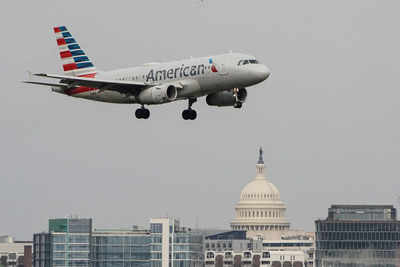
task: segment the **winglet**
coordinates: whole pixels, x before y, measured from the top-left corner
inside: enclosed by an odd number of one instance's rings
[[[29,80],[32,80],[32,72],[28,70],[27,71]]]

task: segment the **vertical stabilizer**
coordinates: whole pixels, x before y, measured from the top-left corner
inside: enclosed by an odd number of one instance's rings
[[[96,69],[91,61],[86,54],[81,48],[80,46],[72,36],[65,26],[61,26],[57,27],[54,27],[54,33],[56,34],[56,38],[59,51],[62,62],[62,66],[65,74],[67,75],[83,77],[94,77],[96,73]]]

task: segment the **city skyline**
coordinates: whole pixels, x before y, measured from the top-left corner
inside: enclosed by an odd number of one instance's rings
[[[228,229],[241,188],[254,178],[259,146],[263,145],[265,162],[272,182],[280,189],[282,201],[287,205],[287,216],[292,228],[314,231],[314,220],[326,217],[326,210],[331,204],[351,203],[398,204],[400,146],[399,105],[399,38],[396,34],[400,19],[396,13],[400,5],[397,1],[361,1],[321,3],[317,1],[266,2],[206,1],[144,1],[109,3],[72,1],[67,5],[46,0],[39,3],[7,3],[7,7],[0,10],[0,22],[4,40],[0,58],[3,87],[0,91],[1,160],[0,202],[7,205],[0,222],[0,235],[11,235],[17,240],[32,239],[32,233],[41,231],[48,218],[64,217],[73,214],[94,218],[98,226],[148,225],[147,218],[169,215],[179,217],[185,225]],[[200,119],[193,123],[181,120],[180,113],[187,103],[183,102],[152,108],[152,121],[137,121],[134,117],[135,106],[94,103],[53,94],[46,88],[28,86],[19,82],[27,78],[26,70],[60,73],[62,69],[51,27],[62,24],[67,26],[99,69],[133,66],[145,63],[233,51],[253,54],[272,69],[272,75],[266,82],[249,90],[248,99],[242,110],[209,107],[203,102],[195,103]]]

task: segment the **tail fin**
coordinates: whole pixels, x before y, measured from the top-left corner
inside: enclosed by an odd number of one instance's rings
[[[81,49],[79,45],[72,36],[65,26],[61,26],[59,27],[54,27],[54,32],[56,35],[58,47],[62,61],[64,73],[71,76],[88,77],[94,77],[96,73],[96,69],[90,59],[86,55],[86,53]]]

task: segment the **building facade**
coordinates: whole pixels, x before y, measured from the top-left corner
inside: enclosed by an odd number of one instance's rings
[[[400,222],[396,218],[396,210],[393,206],[381,205],[332,205],[328,212],[328,218],[325,220],[318,220],[315,222],[316,228],[316,255],[315,262],[317,266],[383,266],[392,267],[399,266],[400,232]]]
[[[150,267],[150,236],[148,230],[141,230],[137,229],[95,229],[92,234],[92,243],[91,241],[90,252],[91,266],[100,267],[114,266],[117,267]]]
[[[276,241],[247,238],[241,231],[230,231],[232,232],[221,233],[205,237],[204,245],[205,247],[205,267],[298,267],[313,266],[313,255],[305,252],[310,249],[313,251],[314,240],[305,240],[301,241],[295,240],[276,240]]]
[[[92,219],[65,218],[60,219],[49,219],[49,232],[34,234],[33,241],[33,266],[36,267],[59,266],[82,267],[88,267],[90,262],[89,256],[92,230]]]
[[[203,236],[199,233],[195,233],[181,227],[179,221],[171,218],[162,218],[158,219],[151,219],[150,225],[151,233],[151,267],[202,267],[204,262],[203,253]]]
[[[32,259],[31,255],[32,247],[32,241],[16,241],[10,236],[0,236],[0,267],[7,267],[11,266],[22,267],[32,267]]]
[[[179,221],[169,218],[151,219],[150,229],[140,229],[136,227],[129,229],[98,229],[92,230],[92,219],[49,219],[49,232],[34,234],[34,242],[33,261],[34,267],[119,267],[200,267],[203,263],[202,235],[180,227]]]

